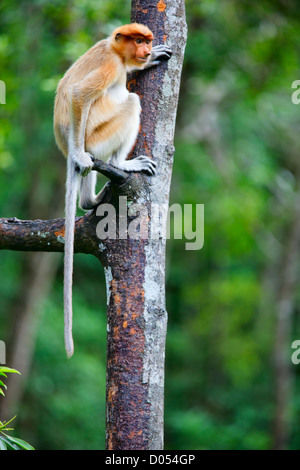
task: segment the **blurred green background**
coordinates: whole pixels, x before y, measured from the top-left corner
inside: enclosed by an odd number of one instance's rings
[[[300,409],[299,365],[291,363],[292,341],[299,338],[300,167],[299,152],[300,106],[292,103],[292,81],[299,79],[300,20],[297,0],[263,0],[256,2],[237,0],[186,0],[189,33],[183,73],[175,144],[176,150],[170,203],[205,204],[205,244],[201,251],[185,251],[185,240],[169,240],[167,257],[167,307],[169,316],[166,360],[165,449],[300,449],[299,413]],[[5,399],[0,396],[0,420],[18,413],[14,432],[38,449],[103,449],[105,420],[106,299],[103,270],[95,258],[76,254],[74,288],[74,333],[77,353],[70,362],[65,359],[63,339],[62,290],[63,279],[61,254],[0,252],[0,338],[6,342],[10,366],[20,369],[22,377],[12,377]],[[54,143],[52,123],[54,92],[59,79],[70,64],[88,48],[130,18],[130,1],[126,0],[8,0],[2,0],[0,6],[0,78],[7,86],[6,105],[0,105],[0,216],[26,219],[59,217],[63,215],[65,163]]]

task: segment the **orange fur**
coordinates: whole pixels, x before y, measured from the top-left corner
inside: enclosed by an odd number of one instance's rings
[[[130,23],[132,24],[124,25],[116,29],[112,34],[114,37],[118,34],[132,38],[141,36],[152,41],[154,37],[153,38],[153,34],[150,29],[146,26],[141,24],[135,23]]]
[[[142,69],[147,62],[151,52],[153,35],[148,27],[134,23],[117,28],[110,37],[97,43],[75,62],[69,69],[59,83],[57,89],[54,110],[54,131],[57,144],[64,155],[68,155],[68,136],[70,129],[69,93],[72,87],[72,112],[74,120],[74,136],[76,140],[75,145],[79,146],[78,137],[83,108],[90,104],[90,108],[86,124],[85,141],[87,147],[89,136],[93,135],[93,142],[96,138],[95,129],[114,118],[118,113],[120,104],[114,98],[114,84],[126,88],[126,67],[137,67]],[[139,38],[144,41],[140,44],[134,42]]]

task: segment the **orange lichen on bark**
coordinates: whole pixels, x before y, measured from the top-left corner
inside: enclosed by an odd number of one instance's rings
[[[111,387],[108,391],[108,400],[111,402],[113,398],[116,394],[118,390],[118,387],[115,385]]]
[[[121,339],[120,338],[120,334],[119,327],[117,326],[113,328],[114,335],[117,340]]]
[[[130,91],[133,87],[136,87],[137,81],[134,77],[133,79],[129,80],[127,85],[127,89]]]
[[[55,232],[55,236],[58,237],[63,237],[64,239],[65,235],[65,228],[64,228],[59,231]]]
[[[119,316],[121,313],[121,304],[122,300],[120,294],[116,291],[118,290],[118,286],[115,280],[113,279],[111,282],[111,294],[114,294],[114,299],[116,307],[116,312]]]
[[[147,141],[147,137],[144,133],[145,138],[144,145],[144,147],[146,155],[151,156],[151,151],[148,145]]]
[[[134,437],[142,435],[142,432],[144,431],[141,430],[137,432],[133,431],[131,431],[128,437],[130,438],[128,439],[133,439]]]
[[[160,0],[157,4],[157,8],[159,12],[164,12],[166,8],[166,5],[164,1],[162,0]]]

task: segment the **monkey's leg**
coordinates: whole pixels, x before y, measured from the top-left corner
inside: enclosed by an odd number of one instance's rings
[[[140,156],[132,160],[125,160],[135,143],[138,134],[140,122],[140,101],[138,95],[130,93],[127,100],[121,104],[118,112],[111,120],[96,127],[92,134],[87,137],[86,146],[86,150],[92,154],[95,158],[104,160],[109,156],[108,163],[120,169],[127,171],[146,171],[151,175],[155,174],[156,167],[156,163],[148,157],[144,156]],[[102,191],[95,196],[96,177],[93,171],[81,180],[80,193],[80,204],[83,209],[90,209],[98,205],[102,197]]]
[[[116,167],[126,171],[146,171],[152,175],[155,171],[156,163],[148,157],[144,156],[140,156],[132,160],[126,160],[135,143],[138,134],[140,123],[140,113],[141,109],[138,94],[130,93],[127,100],[121,104],[116,115],[109,121],[98,125],[87,139],[86,146],[86,150],[92,154],[95,158],[104,160],[109,157],[108,163]]]
[[[86,176],[81,178],[79,193],[79,204],[82,209],[87,210],[91,209],[91,208],[95,207],[96,203],[97,203],[96,198],[95,191],[97,179],[97,172],[92,171]]]
[[[156,171],[156,163],[148,157],[142,155],[131,160],[127,160],[127,157],[134,145],[138,134],[140,123],[140,101],[138,95],[130,93],[126,104],[126,108],[121,112],[119,117],[123,120],[124,126],[128,126],[128,120],[130,124],[130,126],[125,135],[127,137],[121,141],[118,148],[113,152],[111,158],[109,159],[109,163],[122,170],[129,171],[145,171],[152,175],[154,175]]]
[[[87,136],[86,143],[86,150],[91,153],[94,157],[105,161],[108,157],[117,152],[120,148],[124,148],[124,160],[132,148],[136,139],[139,127],[140,104],[138,95],[133,94],[129,94],[127,99],[118,109],[118,113],[109,121],[96,126],[93,132]],[[101,200],[102,196],[102,190],[97,196],[95,192],[97,177],[97,172],[91,171],[88,175],[82,178],[79,191],[79,203],[82,209],[87,210],[97,206]],[[118,158],[115,158],[111,163],[116,167]]]

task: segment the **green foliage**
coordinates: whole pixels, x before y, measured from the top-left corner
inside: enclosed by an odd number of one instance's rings
[[[7,378],[7,373],[13,373],[20,374],[20,372],[14,369],[6,367],[0,366],[0,376]],[[0,380],[0,394],[4,396],[5,396],[4,391],[3,393],[3,388],[7,389],[6,385],[4,384],[2,380]]]
[[[11,422],[16,418],[16,416],[11,419],[7,421],[0,422],[0,450],[35,450],[32,446],[23,440],[18,438],[13,437],[5,433],[13,430],[13,428],[8,427]],[[7,378],[7,373],[12,373],[21,374],[16,370],[11,368],[5,367],[0,366],[0,376]],[[7,388],[5,384],[0,379],[0,394],[4,395],[3,388]]]
[[[263,1],[250,6],[244,2],[200,1],[187,0],[189,35],[183,77],[171,198],[171,203],[201,203],[205,205],[205,244],[200,252],[186,252],[182,241],[170,241],[168,248],[168,280],[167,301],[169,316],[166,364],[166,445],[173,449],[269,449],[272,444],[271,430],[274,418],[274,380],[273,359],[276,288],[278,280],[278,263],[289,235],[289,227],[299,187],[298,140],[299,108],[291,103],[291,83],[299,77],[298,60],[300,50],[295,31],[300,31],[299,17],[291,4],[282,10],[280,2]],[[299,435],[294,417],[291,423],[291,448],[300,448]],[[293,416],[300,412],[297,400],[299,381],[295,370],[295,389],[293,395]],[[296,338],[299,333],[298,307],[290,338]]]
[[[38,336],[36,355],[39,359],[34,365],[30,377],[30,389],[27,393],[26,403],[23,409],[21,430],[30,426],[30,442],[34,442],[36,448],[43,449],[68,449],[72,450],[81,449],[93,450],[105,447],[105,368],[106,321],[104,308],[105,302],[105,297],[100,295],[99,304],[104,306],[100,311],[99,307],[95,302],[92,308],[88,306],[88,302],[78,294],[77,282],[74,291],[74,324],[73,333],[75,344],[75,353],[72,359],[68,360],[64,349],[63,336],[63,320],[61,308],[61,287],[57,284],[54,289],[55,293],[50,301],[46,302],[42,330]],[[34,417],[31,410],[36,410]],[[85,292],[89,290],[84,287]]]
[[[7,428],[6,425],[12,421],[11,419],[8,423],[1,423],[0,421],[0,450],[34,450],[34,448],[29,444],[23,440],[18,438],[13,437],[3,432],[3,430],[8,430],[6,431],[14,430],[11,428]]]

